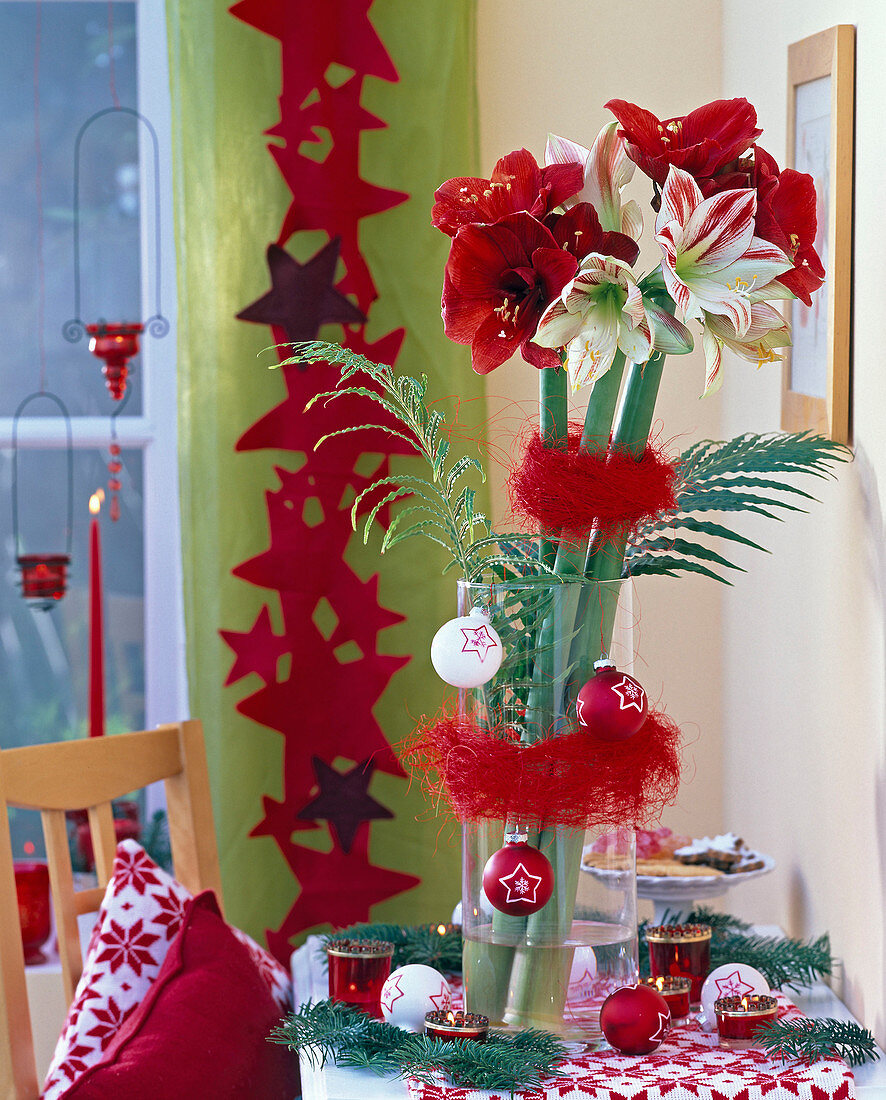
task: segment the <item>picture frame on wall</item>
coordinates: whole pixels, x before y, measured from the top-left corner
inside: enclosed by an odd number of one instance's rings
[[[841,24],[788,46],[787,166],[813,176],[817,197],[817,233],[815,245],[826,271],[825,282],[808,307],[799,300],[788,303],[794,346],[787,350],[783,370],[781,427],[785,431],[811,430],[843,443],[851,442],[851,341],[854,76],[855,26]]]

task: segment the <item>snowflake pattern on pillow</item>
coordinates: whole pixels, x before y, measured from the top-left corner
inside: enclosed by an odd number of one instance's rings
[[[108,884],[84,962],[84,969],[44,1083],[43,1100],[57,1100],[87,1068],[97,1062],[125,1019],[134,1010],[152,984],[181,925],[184,909],[192,894],[156,864],[136,841],[126,839],[118,845],[112,877]],[[245,944],[283,1014],[292,1008],[292,987],[289,973],[277,960],[239,929],[231,928],[238,939]]]

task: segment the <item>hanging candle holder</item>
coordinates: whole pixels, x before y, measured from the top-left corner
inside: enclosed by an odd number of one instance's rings
[[[161,310],[160,197],[159,143],[155,130],[147,118],[131,108],[115,106],[95,112],[81,127],[75,141],[73,216],[74,263],[74,317],[63,326],[63,336],[71,343],[77,342],[85,335],[89,335],[89,351],[103,362],[102,370],[108,390],[115,402],[124,398],[131,360],[139,352],[139,337],[146,332],[153,337],[161,338],[169,332],[169,323]],[[111,114],[131,116],[141,123],[150,137],[153,155],[154,241],[154,297],[155,312],[145,320],[127,318],[111,321],[101,316],[85,323],[81,318],[81,246],[80,233],[81,147],[85,136],[94,123]]]
[[[68,568],[70,564],[73,521],[73,454],[71,421],[66,407],[58,397],[47,391],[38,391],[24,398],[14,414],[12,437],[13,464],[12,469],[12,485],[13,537],[17,563],[21,576],[22,594],[33,610],[50,610],[66,593]],[[51,401],[58,407],[65,422],[66,436],[66,520],[63,535],[65,550],[61,553],[57,548],[50,552],[25,552],[20,533],[19,451],[18,438],[19,422],[25,409],[31,402],[41,398]]]

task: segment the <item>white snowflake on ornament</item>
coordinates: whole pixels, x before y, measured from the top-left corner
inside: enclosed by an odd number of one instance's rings
[[[492,626],[490,615],[480,607],[474,607],[468,615],[455,618],[442,625],[432,640],[430,654],[433,667],[442,680],[456,688],[474,688],[486,683],[495,675],[502,663],[503,649],[499,635]]]

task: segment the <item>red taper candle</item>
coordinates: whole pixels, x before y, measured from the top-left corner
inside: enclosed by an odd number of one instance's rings
[[[98,514],[101,503],[98,494],[93,494],[88,505],[93,516],[90,529],[89,624],[89,737],[102,736],[105,732],[103,619],[102,610],[101,547]]]

